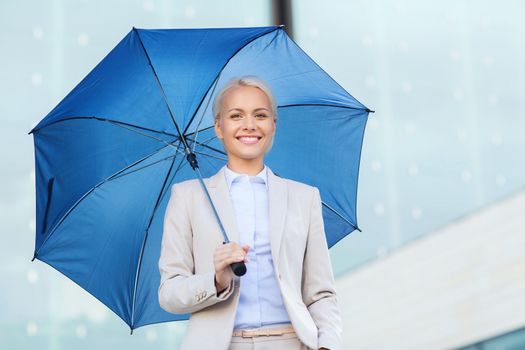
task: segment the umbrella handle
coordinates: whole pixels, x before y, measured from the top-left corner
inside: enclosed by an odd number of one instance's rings
[[[247,271],[247,269],[245,263],[242,261],[238,262],[231,263],[230,266],[236,276],[243,276]],[[229,243],[223,241],[223,244]]]
[[[230,266],[232,269],[235,276],[239,276],[239,277],[245,274],[246,272],[246,265],[243,260],[232,264]]]
[[[241,277],[239,276],[243,276],[246,273],[247,269],[245,263],[241,261],[242,262],[235,262],[230,265],[235,275]]]

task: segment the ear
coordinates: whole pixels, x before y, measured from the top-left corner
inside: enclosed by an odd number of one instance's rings
[[[220,128],[220,117],[214,120],[214,129],[216,134],[218,138],[222,140],[223,138],[222,132]]]

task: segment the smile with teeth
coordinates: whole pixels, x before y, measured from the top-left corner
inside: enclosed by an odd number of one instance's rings
[[[241,142],[245,144],[256,144],[259,140],[262,137],[252,136],[241,136],[236,138]]]

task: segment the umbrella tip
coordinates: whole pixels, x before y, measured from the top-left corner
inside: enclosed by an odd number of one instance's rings
[[[36,259],[37,255],[36,251],[35,251],[33,256],[31,260],[32,262]]]
[[[130,327],[130,335],[133,335],[133,329],[134,328]]]

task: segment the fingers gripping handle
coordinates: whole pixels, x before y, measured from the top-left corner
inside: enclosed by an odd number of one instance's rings
[[[236,276],[243,276],[247,271],[247,269],[245,263],[242,261],[238,262],[235,262],[229,265],[231,266],[232,270]],[[223,244],[226,244],[228,242],[223,242]]]

